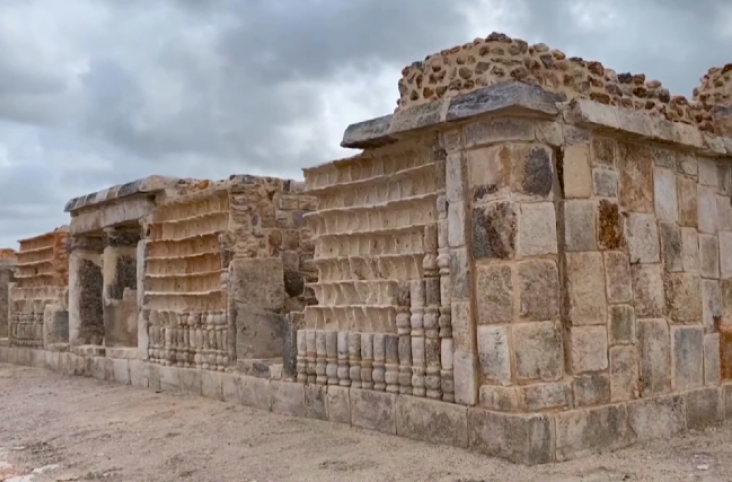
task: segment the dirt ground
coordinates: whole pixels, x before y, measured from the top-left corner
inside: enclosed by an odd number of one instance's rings
[[[732,481],[732,423],[704,433],[696,433],[566,463],[526,468],[458,449],[435,446],[320,421],[296,419],[196,397],[159,394],[153,391],[77,377],[68,377],[49,371],[0,364],[0,481],[24,482],[101,480],[113,482],[174,481],[300,482],[397,481],[471,482],[490,481],[550,482],[585,481]]]

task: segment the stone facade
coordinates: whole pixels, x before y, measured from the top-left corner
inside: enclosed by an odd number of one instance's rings
[[[13,249],[0,249],[0,346],[8,346],[9,320],[9,311],[10,307],[9,290],[10,286],[14,281],[14,271],[16,260],[16,253]]]
[[[690,102],[640,75],[616,74],[600,65],[494,33],[489,38],[431,56],[404,69],[396,113],[347,127],[342,146],[363,150],[355,156],[305,169],[305,184],[243,175],[216,182],[153,177],[70,201],[69,336],[72,352],[54,356],[19,345],[0,349],[0,358],[163,390],[180,390],[294,416],[305,416],[473,450],[527,464],[559,461],[716,424],[732,412],[732,143],[728,92],[732,68],[712,69]]]

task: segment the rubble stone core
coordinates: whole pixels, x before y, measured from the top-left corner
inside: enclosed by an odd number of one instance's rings
[[[488,38],[432,56],[405,69],[396,113],[347,127],[342,146],[363,149],[355,156],[304,169],[305,183],[242,175],[218,182],[152,177],[69,201],[68,352],[51,352],[47,319],[18,339],[11,308],[10,347],[0,344],[0,359],[162,390],[178,390],[294,416],[305,416],[473,450],[527,465],[560,461],[719,423],[732,413],[732,141],[728,92],[732,67],[710,70],[691,103],[640,75],[616,74],[598,63],[566,58],[561,52],[494,34]],[[35,248],[21,243],[15,277],[22,284]]]

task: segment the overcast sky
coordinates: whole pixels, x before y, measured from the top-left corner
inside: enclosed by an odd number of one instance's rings
[[[301,178],[300,168],[345,155],[338,145],[346,125],[391,112],[398,96],[397,83],[402,67],[426,55],[498,31],[533,42],[544,42],[569,54],[600,61],[619,72],[643,72],[667,85],[675,93],[689,95],[709,66],[732,62],[732,4],[717,0],[140,0],[0,0],[0,246],[16,247],[16,239],[44,232],[68,221],[62,207],[69,198],[153,174],[216,179],[243,173]]]

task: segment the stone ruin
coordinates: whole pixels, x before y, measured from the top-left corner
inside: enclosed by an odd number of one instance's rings
[[[49,235],[21,243],[10,291],[10,344],[0,347],[0,358],[162,390],[178,390],[286,414],[338,422],[435,443],[459,446],[526,465],[559,461],[716,424],[732,416],[732,66],[710,69],[691,99],[672,95],[659,82],[638,74],[618,74],[600,64],[494,33],[487,38],[435,54],[404,68],[395,113],[347,127],[342,146],[362,150],[352,157],[304,169],[305,183],[239,175],[219,182],[153,177],[69,201],[68,305],[64,305],[63,261]],[[63,346],[56,321],[68,306],[68,351],[54,351],[49,345]],[[16,294],[25,285],[51,294]],[[11,278],[4,263],[0,283]],[[30,269],[37,260],[48,267]]]

